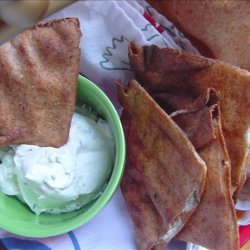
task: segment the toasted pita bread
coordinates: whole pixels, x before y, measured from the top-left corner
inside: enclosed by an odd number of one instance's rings
[[[214,119],[215,111],[215,106],[218,102],[218,96],[216,90],[211,88],[195,100],[193,100],[189,97],[185,97],[182,95],[179,97],[175,95],[166,93],[159,93],[153,96],[157,103],[158,103],[160,95],[160,106],[169,114],[168,110],[172,110],[171,116],[177,124],[182,124],[182,129],[185,133],[196,149],[198,149],[209,143],[216,138],[214,126],[212,120]],[[179,101],[183,97],[185,101]],[[187,95],[192,92],[191,90]],[[187,101],[188,99],[189,103]]]
[[[201,157],[205,162],[207,166],[207,173],[205,185],[201,200],[195,211],[177,237],[178,239],[197,244],[205,247],[209,249],[227,250],[231,249],[233,250],[239,248],[238,230],[234,205],[231,195],[230,161],[227,153],[221,128],[220,113],[218,103],[218,98],[216,98],[216,90],[210,89],[207,93],[207,98],[203,95],[190,105],[185,108],[182,112],[178,111],[174,112],[171,116],[175,121],[185,132],[190,140],[192,141]]]
[[[245,180],[246,170],[244,167],[248,148],[247,141],[247,132],[250,122],[249,110],[250,104],[250,73],[237,67],[232,66],[219,61],[205,58],[200,56],[196,56],[188,53],[166,48],[161,49],[156,46],[145,46],[140,49],[131,44],[129,48],[129,55],[136,78],[149,92],[152,95],[163,92],[173,93],[180,92],[185,92],[191,88],[192,90],[192,98],[198,97],[202,93],[204,93],[210,86],[218,90],[220,96],[222,125],[232,166],[231,172],[232,180],[232,190],[236,199],[239,190],[240,190]]]
[[[73,18],[64,19],[47,22],[36,26],[19,35],[9,42],[0,47],[0,96],[1,100],[0,105],[0,146],[19,144],[32,144],[42,146],[50,146],[57,147],[61,146],[67,142],[71,120],[74,109],[76,94],[77,78],[79,71],[79,64],[80,54],[79,43],[81,34],[78,20]]]
[[[179,234],[177,238],[188,242],[192,242],[196,244],[201,245],[209,249],[230,250],[239,249],[238,228],[236,221],[236,216],[232,199],[231,199],[229,176],[227,163],[225,160],[225,155],[223,155],[222,148],[218,140],[214,140],[213,142],[202,149],[198,151],[203,160],[205,161],[208,169],[205,187],[200,204],[195,211],[193,215]]]
[[[190,95],[191,90],[185,94],[190,96],[183,99],[188,100],[192,103],[182,102],[177,103],[179,99],[165,93],[164,97],[161,101],[168,110],[173,110],[177,105],[180,110],[176,110],[171,115],[174,121],[181,127],[195,147],[201,157],[205,162],[207,166],[207,173],[205,186],[201,201],[192,215],[181,231],[177,236],[178,239],[198,244],[210,249],[223,249],[227,250],[232,249],[238,249],[238,229],[236,221],[236,216],[233,202],[230,190],[231,186],[230,173],[230,163],[221,129],[219,106],[218,105],[218,95],[214,89],[208,89],[206,93],[202,95],[195,100],[191,100]],[[171,96],[171,102],[168,102],[167,97]]]
[[[163,222],[157,210],[149,196],[145,187],[142,182],[138,181],[133,177],[133,173],[130,173],[133,166],[133,162],[131,162],[126,164],[126,170],[123,176],[121,186],[123,195],[128,206],[129,212],[131,215],[136,233],[136,242],[139,249],[151,249],[162,241],[161,238],[165,233],[164,228]]]
[[[122,186],[136,229],[138,241],[138,246],[144,246],[144,249],[150,249],[155,245],[161,244],[161,241],[169,242],[181,229],[195,209],[199,202],[205,180],[206,168],[204,163],[198,155],[190,142],[182,131],[154,101],[136,81],[130,81],[127,92],[125,92],[121,85],[118,85],[119,100],[129,121],[129,125],[124,126],[125,134],[127,139],[128,151],[128,171],[126,171]],[[145,205],[145,192],[140,191],[136,192],[131,188],[126,173],[132,173],[133,178],[145,186],[146,193],[150,198],[152,203],[149,202]],[[155,223],[160,218],[156,215],[148,218],[148,214],[154,214],[157,210],[163,223]],[[183,186],[181,190],[175,188],[178,186]],[[153,235],[147,234],[155,230]],[[145,207],[145,212],[141,207]],[[145,224],[148,226],[144,229]]]
[[[182,0],[170,0],[166,1],[158,0],[148,0],[149,3],[162,14],[175,24],[190,40],[200,52],[203,55],[208,57],[220,59],[221,60],[241,67],[250,70],[250,46],[249,39],[250,27],[249,23],[250,9],[250,1],[218,0],[194,0],[190,1]]]
[[[147,192],[146,188],[141,179],[141,174],[135,170],[134,164],[137,164],[136,157],[128,147],[127,153],[127,157],[125,171],[122,179],[121,186],[122,192],[128,206],[129,212],[131,215],[136,233],[136,242],[139,249],[162,250],[166,248],[166,242],[162,238],[167,231],[163,223],[163,221],[155,206]],[[126,137],[127,144],[131,145],[131,136],[133,136],[133,133],[130,134],[130,117],[124,110],[121,117],[121,118]]]

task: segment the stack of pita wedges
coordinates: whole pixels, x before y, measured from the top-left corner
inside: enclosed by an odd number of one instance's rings
[[[41,23],[31,29],[26,31],[0,47],[0,146],[23,144],[30,144],[44,146],[60,147],[67,142],[68,138],[71,121],[75,105],[77,82],[77,78],[79,73],[80,53],[79,45],[81,34],[78,19],[72,18],[62,19]]]
[[[122,84],[118,84],[119,101],[123,107],[122,119],[127,143],[127,162],[121,188],[135,227],[138,249],[165,249],[168,242],[173,238],[197,244],[209,249],[228,250],[239,249],[238,229],[234,203],[245,180],[246,171],[245,166],[248,148],[247,143],[247,132],[250,125],[250,73],[237,67],[218,61],[167,48],[159,48],[153,45],[140,48],[131,43],[129,47],[129,56],[136,80],[131,80],[125,89]]]

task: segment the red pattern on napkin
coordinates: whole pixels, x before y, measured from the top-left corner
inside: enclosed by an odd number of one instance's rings
[[[246,245],[249,240],[250,242],[250,225],[246,225],[248,226],[240,226],[239,230],[240,236],[240,245],[241,249],[244,245]]]
[[[145,19],[151,23],[159,33],[163,33],[165,31],[163,27],[159,24],[156,22],[155,18],[146,11],[145,11],[143,15]]]

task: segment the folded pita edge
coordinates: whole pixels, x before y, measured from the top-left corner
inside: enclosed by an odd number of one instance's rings
[[[158,236],[158,241],[154,239],[153,245],[161,245],[161,241],[169,242],[181,229],[190,216],[194,211],[199,202],[202,192],[206,174],[206,166],[196,152],[191,143],[182,131],[154,101],[138,83],[134,80],[130,81],[126,90],[118,83],[118,92],[119,100],[124,109],[122,116],[125,113],[129,123],[122,119],[124,127],[127,143],[127,162],[124,179],[129,178],[126,174],[128,170],[136,180],[144,186],[144,191],[150,198],[147,204],[152,208],[153,206],[162,220],[161,229]],[[138,245],[152,245],[152,242],[146,243],[146,241],[141,242],[140,239],[145,239],[150,238],[150,235],[145,235],[145,225],[151,228],[159,228],[159,225],[155,225],[152,221],[144,221],[144,224],[137,222],[139,218],[145,215],[142,210],[140,212],[135,212],[133,201],[129,195],[129,191],[124,193],[137,234]],[[125,183],[123,181],[122,190],[128,190]],[[140,196],[136,201],[140,203]],[[144,220],[151,220],[145,216]],[[177,187],[181,185],[181,190]]]
[[[211,59],[196,55],[190,53],[168,48],[160,48],[155,45],[137,47],[134,43],[130,43],[129,52],[129,56],[132,68],[136,78],[148,92],[152,95],[166,91],[170,92],[187,91],[191,86],[194,96],[198,96],[210,87],[214,88],[218,91],[220,100],[222,126],[232,166],[232,190],[234,194],[234,200],[236,200],[239,192],[244,184],[246,175],[246,169],[245,165],[248,148],[247,133],[249,129],[250,119],[249,113],[250,101],[250,72],[240,68],[218,60]]]
[[[239,248],[239,235],[234,204],[231,191],[231,169],[230,160],[227,151],[221,125],[219,101],[217,92],[213,89],[208,89],[206,95],[202,95],[195,101],[184,109],[185,113],[176,111],[172,117],[177,124],[181,127],[188,137],[193,143],[199,154],[205,162],[207,166],[207,175],[204,189],[201,200],[195,211],[191,216],[181,231],[177,236],[178,239],[197,244],[205,247],[209,249],[224,249],[226,250]],[[206,124],[211,124],[210,127]]]

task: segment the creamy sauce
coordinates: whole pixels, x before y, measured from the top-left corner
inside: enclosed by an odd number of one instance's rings
[[[34,145],[22,145],[8,149],[2,155],[2,163],[0,167],[0,188],[3,193],[10,195],[16,195],[32,209],[35,213],[40,214],[41,212],[56,213],[71,211],[79,208],[94,199],[100,194],[110,175],[114,162],[114,143],[110,129],[107,123],[101,119],[97,121],[96,117],[84,116],[74,112],[68,143],[59,148],[32,146]]]

